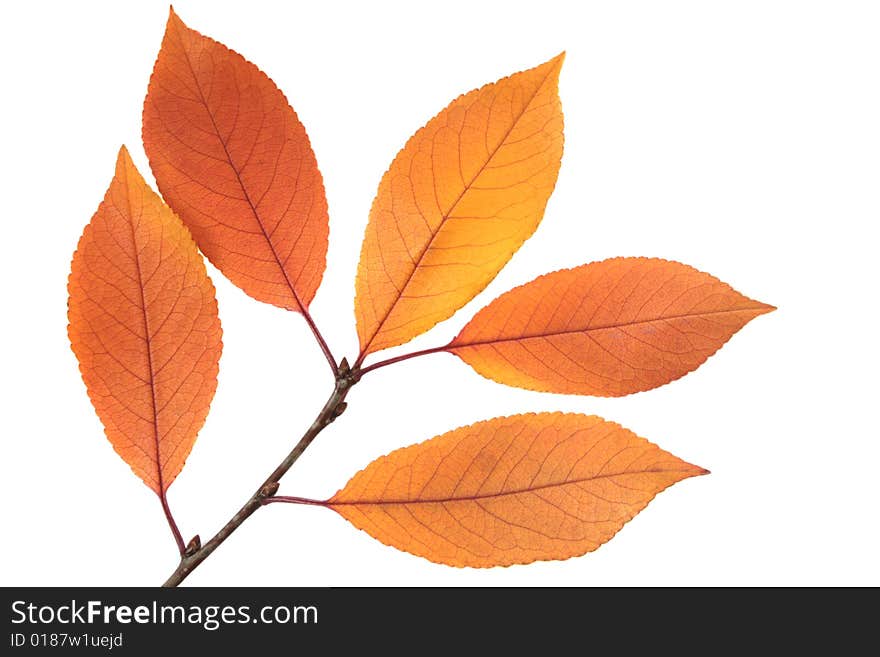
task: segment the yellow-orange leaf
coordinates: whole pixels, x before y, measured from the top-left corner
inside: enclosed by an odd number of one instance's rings
[[[123,147],[118,156],[115,175],[101,205],[85,229],[74,254],[69,282],[69,337],[92,402],[114,449],[149,487],[162,496],[179,473],[204,422],[217,384],[218,363],[221,351],[221,330],[213,287],[191,235],[176,216],[146,184]]]
[[[328,236],[327,206],[323,183],[306,131],[279,88],[257,67],[223,45],[185,26],[172,10],[150,83],[143,112],[143,140],[155,178],[164,198],[188,226],[202,251],[233,283],[258,300],[294,310],[308,308],[324,273]]]
[[[362,355],[407,342],[456,312],[488,284],[538,226],[557,177],[563,146],[563,120],[557,85],[563,54],[537,67],[513,75],[459,97],[410,139],[381,180],[370,214],[357,273],[355,310]]]
[[[477,314],[447,347],[481,374],[502,383],[533,390],[603,396],[619,396],[660,386],[693,371],[754,317],[772,311],[773,307],[747,298],[712,276],[680,263],[649,258],[614,258],[548,274],[500,296]]]
[[[626,429],[598,417],[575,414],[545,413],[497,418],[461,428],[379,458],[352,478],[327,504],[353,524],[384,543],[440,563],[456,566],[487,567],[573,557],[591,551],[602,545],[664,489],[680,480],[708,472],[681,460]]]

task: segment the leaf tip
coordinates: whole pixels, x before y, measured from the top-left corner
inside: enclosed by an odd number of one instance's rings
[[[130,163],[132,160],[129,152],[126,146],[124,144],[120,146],[117,156],[117,166]]]
[[[558,76],[560,72],[566,56],[566,51],[562,50],[559,54],[547,61],[544,65],[551,71],[554,76]]]
[[[115,174],[117,179],[127,185],[134,183],[146,186],[145,182],[142,175],[132,159],[127,147],[123,143],[118,152],[115,168]]]
[[[182,28],[187,29],[187,27],[175,11],[173,5],[169,5],[169,10],[168,19],[166,25],[166,32],[170,30],[173,27],[178,29]]]
[[[750,309],[752,314],[748,321],[762,315],[768,314],[777,310],[777,307],[773,305],[750,299],[749,301],[754,304]]]
[[[711,471],[698,465],[679,459],[680,463],[684,465],[682,471],[683,475],[680,479],[685,479],[693,477],[697,477],[711,474]]]

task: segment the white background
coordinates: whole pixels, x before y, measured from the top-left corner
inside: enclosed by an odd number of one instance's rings
[[[353,280],[367,213],[380,176],[410,134],[460,93],[568,50],[560,88],[567,123],[562,172],[540,229],[484,293],[452,319],[396,353],[445,343],[477,309],[507,289],[553,269],[624,254],[674,258],[716,275],[747,295],[780,308],[748,325],[698,371],[660,389],[616,400],[532,393],[491,383],[445,353],[419,359],[371,374],[349,397],[349,411],[321,436],[283,481],[282,492],[325,498],[377,455],[480,419],[526,411],[560,410],[602,414],[714,473],[669,488],[599,551],[567,561],[486,570],[450,569],[384,546],[321,508],[278,505],[260,511],[188,579],[197,585],[605,585],[878,584],[878,397],[877,224],[880,208],[880,13],[870,2],[446,2],[433,3],[177,2],[175,8],[187,24],[228,44],[259,65],[285,91],[309,132],[325,181],[332,217],[327,273],[311,310],[337,356],[354,355]],[[0,372],[2,379],[2,531],[0,581],[3,585],[154,585],[176,566],[176,551],[156,498],[113,452],[91,407],[66,338],[66,276],[77,239],[105,192],[122,142],[148,180],[152,180],[139,138],[142,101],[168,13],[165,2],[15,3],[4,4],[0,26],[0,182],[2,189]],[[250,494],[309,424],[332,387],[329,371],[300,316],[252,301],[209,266],[218,294],[225,343],[219,385],[210,416],[169,498],[184,534],[210,536]]]

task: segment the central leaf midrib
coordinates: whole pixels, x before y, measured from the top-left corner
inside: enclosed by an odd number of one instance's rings
[[[729,314],[746,311],[759,311],[765,309],[760,306],[714,311],[678,314],[634,321],[587,327],[575,329],[554,330],[544,333],[485,339],[464,343],[456,343],[454,339],[448,346],[449,350],[453,350],[457,348],[467,348],[495,344],[503,342],[515,342],[534,339],[541,339],[558,336],[584,333],[621,328],[664,321]]]
[[[630,475],[689,472],[689,469],[649,469],[637,471],[600,474],[594,476],[546,484],[529,488],[475,495],[455,497],[416,499],[405,500],[401,499],[381,500],[333,501],[332,499],[327,501],[327,505],[331,507],[337,506],[384,505],[404,505],[476,501],[524,494],[546,489],[578,484],[597,480]]]
[[[140,261],[141,254],[136,235],[129,177],[128,163],[123,161],[123,170],[125,195],[128,206],[128,221],[134,254],[134,262],[140,296],[149,379],[150,399],[153,418],[153,436],[155,449],[156,469],[160,497],[164,498],[165,490],[161,449],[161,441],[159,433],[159,424],[156,385],[156,378],[152,348],[152,338],[148,314],[147,303]]]

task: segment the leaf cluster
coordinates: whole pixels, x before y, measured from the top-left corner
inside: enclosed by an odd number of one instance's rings
[[[480,310],[452,340],[437,347],[382,360],[374,354],[408,342],[449,318],[483,290],[538,227],[556,182],[563,151],[563,115],[557,86],[564,54],[458,97],[408,139],[382,178],[369,215],[356,278],[355,317],[360,349],[355,359],[337,361],[308,310],[325,272],[329,229],[328,206],[318,164],[304,126],[272,80],[239,54],[186,26],[172,10],[148,88],[143,113],[143,144],[161,196],[149,188],[123,146],[104,200],[85,229],[73,258],[69,284],[69,336],[92,402],[115,451],[160,499],[182,558],[175,585],[260,506],[270,503],[307,503],[329,508],[382,542],[437,562],[457,566],[486,567],[579,556],[605,543],[661,490],[683,479],[707,473],[612,422],[581,414],[542,413],[496,418],[452,431],[375,460],[326,501],[277,494],[280,479],[314,438],[344,411],[347,391],[374,370],[428,353],[449,352],[492,381],[529,390],[583,395],[620,396],[656,388],[695,370],[751,319],[774,309],[685,264],[652,258],[616,258],[551,272],[502,295]],[[165,493],[181,471],[207,415],[216,387],[222,343],[215,293],[202,256],[253,299],[302,314],[335,375],[336,385],[329,401],[291,453],[224,528],[203,547],[198,537],[186,544],[173,518]]]

